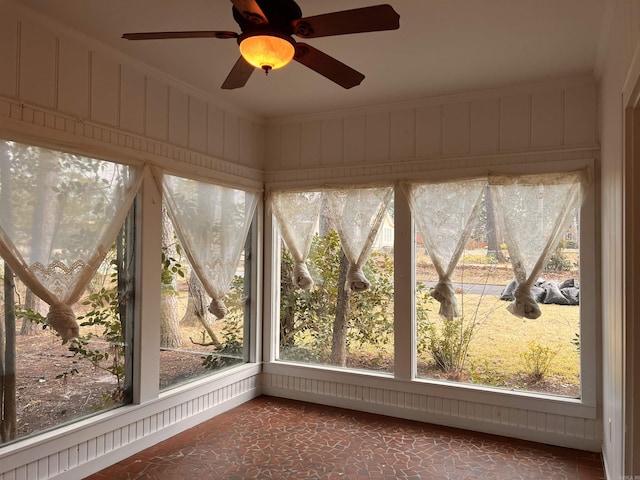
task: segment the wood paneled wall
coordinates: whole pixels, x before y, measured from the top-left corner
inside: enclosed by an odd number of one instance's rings
[[[639,367],[625,364],[631,357],[625,357],[625,339],[627,326],[625,320],[625,297],[626,293],[625,264],[625,208],[624,123],[625,109],[623,93],[628,85],[634,87],[638,79],[638,69],[633,68],[640,58],[640,0],[612,0],[606,3],[606,13],[597,72],[600,89],[602,154],[600,183],[601,193],[600,237],[602,257],[602,275],[600,281],[602,326],[603,364],[602,374],[603,378],[602,399],[604,433],[603,438],[603,454],[607,478],[634,478],[640,474],[638,459],[629,459],[633,447],[625,437],[638,439],[640,432],[633,432],[631,426],[625,423],[625,411],[638,411],[637,405],[625,405],[625,395],[631,386],[626,384],[625,373]]]
[[[397,382],[381,380],[374,383],[364,378],[317,374],[310,378],[302,368],[288,366],[275,373],[273,366],[266,366],[263,375],[263,394],[352,409],[500,435],[598,452],[602,441],[600,420],[589,417],[579,405],[568,405],[560,412],[545,411],[524,397],[510,405],[502,404],[494,399],[488,400],[476,392],[453,392],[434,385],[429,388],[422,388],[417,384],[399,386]]]
[[[341,179],[366,183],[367,178],[400,179],[434,169],[475,168],[522,163],[598,157],[598,88],[591,76],[497,90],[425,99],[421,101],[267,121],[214,100],[100,47],[96,47],[0,1],[0,132],[10,127],[39,141],[64,143],[75,150],[103,150],[111,159],[121,155],[187,172],[196,169],[215,178],[247,179],[257,186],[278,183],[296,184]],[[600,418],[590,418],[494,405],[494,399],[475,402],[446,397],[445,393],[406,392],[392,383],[354,391],[353,380],[317,379],[318,373],[270,371],[264,374],[255,370],[245,379],[228,380],[230,387],[206,386],[211,392],[187,391],[178,398],[164,398],[143,418],[135,418],[141,411],[114,415],[119,425],[96,433],[90,428],[64,438],[64,445],[44,442],[48,451],[35,455],[36,447],[4,457],[11,459],[9,478],[19,478],[24,471],[37,472],[37,478],[50,478],[72,468],[92,470],[84,460],[65,463],[66,456],[84,447],[85,435],[93,453],[95,445],[104,445],[89,460],[113,461],[125,453],[110,454],[111,439],[147,421],[155,429],[173,433],[159,419],[176,414],[180,424],[215,413],[214,406],[261,393],[263,380],[266,392],[315,401],[321,392],[324,401],[337,403],[376,410],[380,395],[380,412],[489,429],[497,433],[522,432],[524,437],[539,440],[556,432],[557,439],[576,437],[572,445],[596,449],[602,440]],[[119,446],[130,450],[154,443],[143,427]],[[617,196],[607,211],[619,219]],[[619,372],[612,370],[610,384],[620,382]],[[618,406],[620,399],[612,398],[610,412]],[[618,234],[607,246],[620,244]],[[615,197],[613,185],[607,194]]]
[[[360,111],[274,120],[267,125],[267,182],[306,180],[312,177],[327,178],[344,175],[345,167],[363,167],[377,173],[384,164],[390,176],[407,169],[401,166],[412,163],[419,169],[442,160],[560,151],[564,152],[597,148],[597,88],[591,76],[533,86],[502,89],[494,91],[427,99],[413,103],[372,108]]]
[[[12,101],[34,110],[61,116],[67,120],[88,124],[124,135],[152,145],[146,152],[156,156],[158,151],[183,150],[177,156],[187,163],[193,158],[199,158],[198,163],[214,169],[230,170],[230,166],[220,166],[221,162],[248,168],[238,170],[238,174],[260,180],[263,166],[264,125],[260,118],[219,102],[166,77],[155,75],[127,58],[80,40],[76,34],[69,34],[60,27],[40,23],[38,19],[16,7],[0,3],[0,97],[6,105]],[[4,114],[21,121],[9,108],[5,106]]]

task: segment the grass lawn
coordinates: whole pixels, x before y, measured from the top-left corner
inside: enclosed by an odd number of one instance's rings
[[[498,296],[465,295],[458,295],[458,301],[464,311],[463,328],[474,323],[477,327],[470,343],[464,371],[458,380],[513,389],[536,391],[572,396],[580,396],[580,361],[578,349],[574,343],[579,329],[579,306],[541,305],[542,315],[536,320],[515,317],[506,309],[510,302],[500,301]],[[424,362],[420,377],[448,378],[431,365],[433,361],[428,353],[421,358]],[[543,378],[535,379],[533,373],[535,360],[541,361],[551,359]],[[431,304],[428,316],[430,322],[440,325],[443,321],[437,314],[437,304]]]

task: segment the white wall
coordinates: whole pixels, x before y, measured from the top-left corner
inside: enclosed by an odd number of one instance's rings
[[[268,122],[266,135],[267,157],[265,164],[267,185],[306,182],[316,179],[337,179],[362,176],[399,177],[424,169],[471,167],[481,165],[487,161],[508,164],[518,163],[524,156],[544,158],[557,153],[562,154],[597,150],[597,88],[592,77],[584,77],[533,85],[433,98],[415,102],[378,106],[352,111],[279,119]]]
[[[603,369],[603,408],[604,430],[603,453],[608,476],[613,479],[640,473],[627,471],[624,466],[624,397],[625,393],[624,318],[624,288],[623,277],[624,269],[623,246],[624,239],[623,222],[624,188],[623,151],[623,107],[622,94],[629,68],[633,55],[637,54],[640,35],[640,0],[615,0],[608,3],[610,26],[604,33],[599,69],[601,114],[600,121],[602,152],[601,185],[602,195],[601,213],[602,271]]]
[[[264,128],[262,119],[222,102],[145,66],[88,38],[52,23],[15,3],[0,0],[0,116],[5,134],[15,137],[27,136],[35,129],[29,129],[26,124],[34,126],[48,142],[62,147],[83,144],[95,155],[98,148],[105,156],[122,161],[123,156],[180,169],[184,167],[210,175],[212,171],[238,179],[249,179],[261,185],[264,138]]]
[[[429,98],[416,102],[374,106],[363,109],[269,120],[266,131],[267,157],[265,164],[266,189],[324,185],[328,183],[363,184],[377,181],[392,182],[399,180],[507,172],[533,173],[543,170],[583,168],[586,164],[598,168],[598,89],[592,76],[457,95]],[[275,362],[271,343],[277,334],[266,321],[263,391],[269,394],[308,401],[357,409],[572,447],[598,451],[602,441],[602,423],[598,411],[600,349],[596,337],[600,338],[596,283],[599,276],[595,237],[595,190],[591,190],[583,210],[583,250],[590,253],[581,265],[583,280],[581,287],[583,329],[581,339],[583,347],[583,402],[461,386],[445,382],[412,381],[412,321],[411,298],[395,302],[395,350],[403,355],[396,357],[393,376],[358,373]],[[265,292],[265,311],[277,316],[277,262],[269,256],[278,239],[269,227],[265,232],[265,261],[274,267]],[[411,255],[396,255],[395,291],[400,294],[413,291]],[[396,232],[396,251],[411,251],[413,236]],[[396,202],[396,218],[410,218],[408,207]]]
[[[570,79],[356,110],[273,120],[268,122],[221,102],[33,14],[14,3],[0,0],[0,137],[56,147],[118,161],[150,163],[181,173],[254,189],[266,186],[401,179],[448,169],[463,169],[468,172],[546,164],[599,161],[598,88],[591,77]],[[443,385],[414,384],[393,379],[270,363],[262,374],[259,365],[251,365],[233,375],[217,377],[113,412],[0,450],[1,478],[48,478],[59,477],[77,478],[264,391],[275,394],[596,450],[602,441],[602,417],[593,405],[566,404],[547,399],[512,397],[480,390],[473,393]],[[606,297],[602,305],[606,317],[604,417],[614,419],[611,439],[605,441],[607,458],[614,473],[622,455],[620,414],[622,389],[620,297],[620,139],[619,90],[630,55],[630,34],[640,22],[628,24],[638,0],[620,0],[603,79],[602,107],[607,145],[603,184],[603,250],[607,258],[602,282]],[[267,340],[265,358],[271,358]]]
[[[134,165],[151,164],[169,171],[228,185],[259,191],[263,187],[262,157],[265,129],[261,119],[209,97],[81,36],[35,15],[15,2],[0,1],[0,138],[56,148]],[[159,335],[156,306],[160,304],[158,222],[161,205],[157,184],[147,170],[138,207],[138,230],[141,234],[139,279],[147,279],[137,292],[144,301],[138,308],[136,331],[146,336],[137,338],[134,381],[134,403],[0,448],[0,479],[81,478],[259,395],[261,391],[261,366],[252,353],[255,362],[158,394],[158,367]],[[260,252],[259,238],[255,238],[254,251]],[[257,299],[258,279],[251,294]],[[256,319],[260,313],[257,304],[253,306]],[[261,268],[255,272],[254,278],[261,276]]]

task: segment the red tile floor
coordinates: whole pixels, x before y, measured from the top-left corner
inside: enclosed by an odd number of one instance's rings
[[[538,479],[605,479],[600,454],[556,447],[376,415],[262,396],[214,418],[89,477],[93,480],[144,479],[333,479],[489,479],[493,480]]]

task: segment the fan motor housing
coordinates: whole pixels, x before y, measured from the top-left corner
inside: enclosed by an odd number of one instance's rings
[[[302,11],[295,1],[291,0],[257,0],[256,2],[267,18],[268,24],[264,24],[256,20],[250,12],[239,12],[233,5],[232,9],[233,17],[240,27],[242,32],[248,32],[265,27],[271,30],[276,30],[289,35],[294,34],[293,30],[292,21],[302,18]]]

